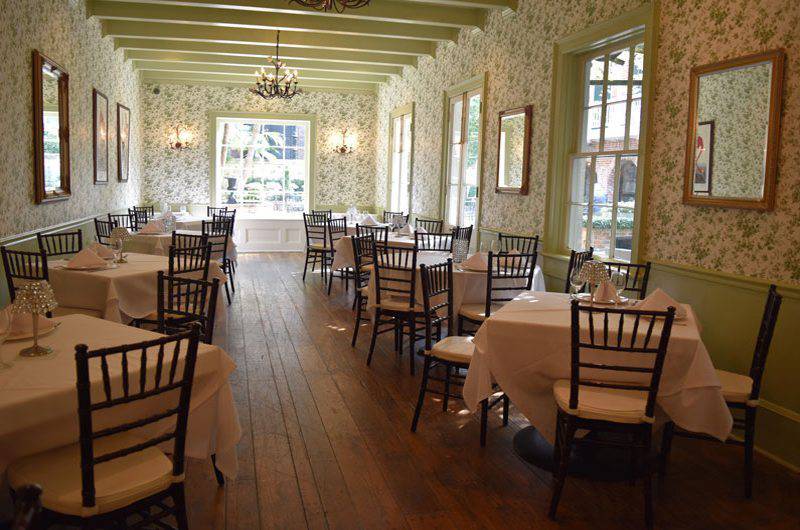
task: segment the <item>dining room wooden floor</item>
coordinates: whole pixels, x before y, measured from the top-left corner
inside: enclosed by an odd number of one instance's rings
[[[513,408],[510,424],[504,428],[497,415],[491,416],[487,448],[479,447],[479,424],[460,401],[453,400],[445,414],[438,399],[428,398],[417,434],[409,430],[420,378],[408,375],[408,359],[394,356],[390,334],[381,340],[371,367],[364,364],[370,336],[365,325],[356,348],[350,346],[352,324],[351,297],[336,279],[330,299],[322,288],[318,274],[311,274],[303,284],[301,254],[276,253],[240,255],[236,291],[225,326],[218,326],[217,340],[239,364],[232,384],[244,433],[239,446],[239,477],[218,489],[208,462],[189,461],[187,495],[192,529],[327,528],[643,528],[641,484],[605,483],[568,479],[556,524],[547,518],[551,475],[522,462],[512,450],[513,435],[528,423]],[[656,526],[660,528],[702,529],[800,528],[800,477],[757,454],[754,500],[746,501],[742,495],[740,448],[676,438],[668,477],[656,483]]]

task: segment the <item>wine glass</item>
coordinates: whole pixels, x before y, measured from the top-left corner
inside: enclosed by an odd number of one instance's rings
[[[500,246],[499,245],[499,241],[496,239],[492,239],[490,245],[490,249],[493,254],[497,254],[499,250]]]
[[[621,297],[623,291],[627,288],[628,277],[627,273],[621,270],[613,270],[610,275],[610,280],[612,284],[615,288],[617,292],[617,296]]]
[[[0,352],[2,351],[2,347],[8,336],[10,335],[12,327],[12,314],[11,307],[9,306],[0,311]],[[0,353],[0,371],[11,368],[11,364],[6,362]]]
[[[577,267],[573,269],[570,275],[569,280],[572,291],[571,298],[573,299],[577,299],[579,294],[582,290],[586,282],[581,272],[580,268]]]

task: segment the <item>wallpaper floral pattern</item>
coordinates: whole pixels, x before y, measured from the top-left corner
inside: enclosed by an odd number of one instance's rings
[[[376,96],[371,94],[307,92],[288,101],[266,100],[248,92],[246,88],[168,84],[158,85],[144,84],[145,115],[144,176],[144,195],[146,201],[208,203],[210,199],[210,131],[209,112],[235,112],[313,114],[317,115],[317,149],[315,195],[317,205],[370,206],[374,204],[375,182],[375,136]],[[193,135],[192,148],[179,152],[170,150],[167,138],[177,125]],[[333,141],[341,139],[341,130],[345,127],[357,136],[357,144],[353,153],[344,155],[333,152]]]
[[[701,77],[699,85],[698,106],[698,122],[714,121],[712,181],[712,196],[720,197],[762,198],[764,163],[769,118],[771,69],[768,64],[754,67],[723,72]]]
[[[751,2],[747,0],[671,0],[661,2],[658,54],[658,67],[653,105],[654,119],[651,127],[650,178],[648,210],[646,222],[646,253],[649,258],[693,265],[707,269],[773,280],[800,283],[800,256],[795,250],[800,243],[800,77],[796,74],[800,68],[800,3],[793,0],[772,0],[768,2]],[[775,211],[766,212],[690,206],[681,204],[685,133],[688,108],[689,73],[691,67],[775,48],[785,48],[787,59]]]
[[[406,67],[402,78],[397,78],[379,89],[378,104],[377,189],[377,204],[384,207],[387,172],[386,164],[388,120],[389,112],[399,106],[415,101],[412,203],[415,214],[438,215],[440,199],[443,105],[442,88],[455,85],[471,77],[488,72],[484,110],[485,128],[481,185],[481,226],[523,233],[543,233],[548,158],[549,112],[552,84],[553,44],[559,38],[642,5],[643,0],[545,0],[535,1],[521,0],[516,12],[495,12],[488,15],[484,31],[461,30],[458,44],[439,44],[435,58],[421,58],[417,68]],[[530,183],[528,196],[494,193],[497,167],[497,116],[501,110],[533,104]]]
[[[126,207],[138,203],[140,183],[141,131],[140,82],[131,65],[125,62],[122,50],[115,50],[111,38],[102,38],[98,20],[87,19],[83,0],[3,0],[0,19],[0,78],[2,82],[0,93],[0,129],[6,133],[0,145],[0,207],[0,238]],[[33,201],[33,180],[31,51],[37,49],[63,66],[70,75],[69,101],[70,105],[70,151],[72,196],[69,200],[36,206]],[[92,179],[92,90],[94,86],[109,97],[109,159],[110,177],[108,185],[95,186]],[[114,112],[117,101],[131,108],[130,180],[126,183],[116,182],[116,116]]]

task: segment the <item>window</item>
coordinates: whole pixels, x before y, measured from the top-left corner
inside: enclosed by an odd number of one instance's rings
[[[390,117],[390,138],[391,142],[390,149],[390,173],[388,210],[396,212],[401,211],[410,214],[411,172],[412,131],[413,111],[407,107],[393,112]]]
[[[568,225],[568,245],[572,248],[594,247],[597,257],[630,261],[633,241],[637,188],[639,181],[639,157],[643,78],[644,72],[644,49],[643,36],[639,37],[583,56],[579,63],[581,68],[580,113],[574,130],[578,133],[576,147],[570,155],[570,177]]]
[[[302,120],[263,119],[231,117],[218,117],[216,121],[216,146],[215,191],[216,203],[220,205],[247,206],[265,214],[276,213],[299,213],[309,209],[311,144],[311,122]]]
[[[448,99],[447,115],[448,123],[446,147],[447,151],[445,217],[451,225],[467,226],[476,224],[478,208],[482,113],[481,109],[482,87],[451,95]]]

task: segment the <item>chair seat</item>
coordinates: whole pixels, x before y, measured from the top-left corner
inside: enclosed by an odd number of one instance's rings
[[[749,400],[752,389],[753,379],[748,376],[718,369],[716,371],[722,386],[722,393],[726,402],[735,403],[745,403]]]
[[[96,506],[89,508],[83,508],[81,489],[82,480],[79,444],[74,444],[26,457],[12,463],[7,470],[10,488],[16,489],[27,484],[38,484],[43,488],[42,503],[43,507],[62,514],[78,516],[87,516],[110,512],[167,489],[173,483],[172,463],[168,457],[156,447],[151,447],[139,452],[95,466]],[[129,435],[124,434],[94,440],[95,457],[142,441]]]
[[[481,321],[485,320],[485,304],[463,304],[459,310],[459,315],[474,321]],[[490,312],[494,313],[502,307],[500,304],[491,304]]]
[[[394,297],[387,298],[383,297],[378,305],[381,309],[390,311],[409,312],[411,309],[409,303],[409,299],[406,298]],[[423,306],[416,302],[412,310],[416,313],[424,312]]]
[[[328,251],[328,249],[325,245],[324,243],[312,243],[308,245],[308,248],[311,249],[321,251]]]
[[[461,336],[449,336],[434,344],[431,349],[426,351],[425,354],[442,360],[466,364],[470,363],[473,355],[474,349],[473,337]]]
[[[579,399],[577,411],[569,409],[570,385],[570,380],[559,380],[554,383],[553,391],[554,397],[559,408],[569,414],[582,418],[630,424],[641,423],[649,423],[650,421],[645,415],[647,396],[646,391],[603,388],[581,385],[578,392]]]
[[[98,318],[103,318],[103,313],[99,310],[90,309],[84,308],[72,307],[68,307],[57,306],[52,312],[52,316],[57,317],[78,314],[86,315]]]

